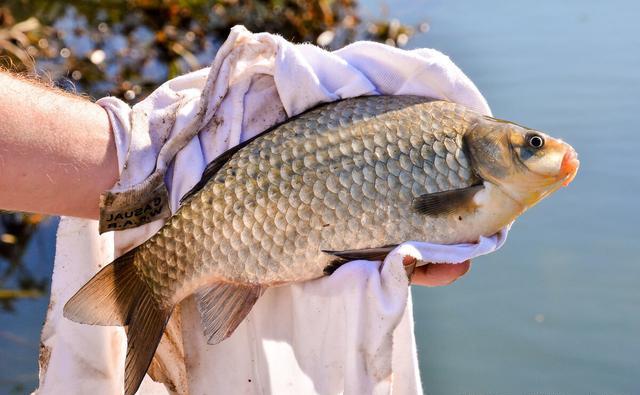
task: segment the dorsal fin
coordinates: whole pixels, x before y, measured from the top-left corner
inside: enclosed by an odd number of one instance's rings
[[[194,185],[180,200],[180,205],[181,205],[205,186],[212,177],[230,160],[232,156],[252,140],[253,139],[248,140],[229,149],[208,164],[205,169],[199,182]]]
[[[290,117],[281,122],[274,125],[253,137],[235,146],[230,148],[207,165],[199,182],[180,199],[180,206],[205,186],[208,182],[231,158],[237,152],[258,138],[267,134],[284,124],[299,118],[317,109],[337,103],[344,100],[335,100],[337,101],[326,103],[320,103],[296,115]]]
[[[180,200],[180,205],[184,204],[188,199],[194,195],[208,183],[215,175],[233,156],[235,154],[243,148],[257,139],[269,133],[283,124],[288,122],[304,114],[304,113],[290,118],[269,128],[253,137],[237,145],[230,148],[212,161],[207,165],[199,182],[194,185]]]

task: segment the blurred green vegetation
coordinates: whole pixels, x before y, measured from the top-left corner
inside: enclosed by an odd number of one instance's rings
[[[251,1],[217,0],[131,0],[83,1],[9,0],[0,5],[0,67],[33,76],[66,90],[96,98],[108,95],[116,96],[131,104],[140,100],[166,80],[209,65],[232,26],[242,24],[254,32],[265,31],[279,34],[292,42],[311,42],[329,49],[335,49],[359,39],[373,40],[402,47],[416,31],[426,31],[427,25],[406,26],[395,20],[363,21],[359,15],[356,0],[273,0]],[[42,218],[36,214],[0,213],[0,309],[10,310],[15,298],[40,296],[44,293],[48,279],[37,278],[22,265],[22,256],[29,241]]]
[[[62,88],[98,97],[114,95],[134,104],[166,80],[209,65],[232,26],[243,23],[249,30],[277,33],[294,42],[312,42],[330,49],[339,48],[357,39],[367,39],[385,42],[391,45],[404,45],[416,29],[402,24],[394,20],[363,23],[358,15],[356,2],[352,0],[303,1],[299,0],[236,1],[230,0],[201,1],[170,0],[160,1],[140,0],[118,1],[70,1],[66,2],[10,0],[0,11],[0,57],[4,67],[46,77]]]

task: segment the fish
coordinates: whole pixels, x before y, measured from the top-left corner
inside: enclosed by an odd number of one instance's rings
[[[102,269],[65,304],[64,316],[81,324],[127,326],[127,352],[125,366],[125,395],[134,394],[144,377],[174,307],[190,295],[195,297],[208,344],[216,344],[230,336],[267,288],[321,278],[351,259],[381,260],[397,245],[410,239],[442,244],[468,243],[496,233],[537,202],[573,180],[580,165],[575,150],[565,142],[517,124],[483,115],[457,103],[416,96],[366,96],[320,105],[262,133],[222,154],[208,165],[200,181],[182,198],[180,208],[155,235]]]

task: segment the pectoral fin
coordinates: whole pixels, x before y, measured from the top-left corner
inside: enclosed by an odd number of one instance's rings
[[[476,207],[473,201],[474,195],[485,187],[482,185],[474,185],[469,187],[447,191],[421,195],[415,198],[412,204],[413,210],[420,214],[434,216],[450,214],[459,211],[468,211]]]
[[[244,319],[250,311],[262,292],[262,287],[255,285],[251,285],[221,282],[213,286],[197,293],[197,299],[198,309],[200,314],[205,337],[208,339],[208,344],[216,344],[230,336],[237,327]]]

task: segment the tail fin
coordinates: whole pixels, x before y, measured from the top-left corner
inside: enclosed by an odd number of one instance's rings
[[[151,294],[147,285],[139,276],[133,261],[135,248],[101,270],[68,301],[64,308],[64,316],[74,321],[87,324],[128,326],[127,333],[127,351],[125,369],[125,395],[131,395],[135,393],[143,379],[154,355],[172,311],[160,307]]]

